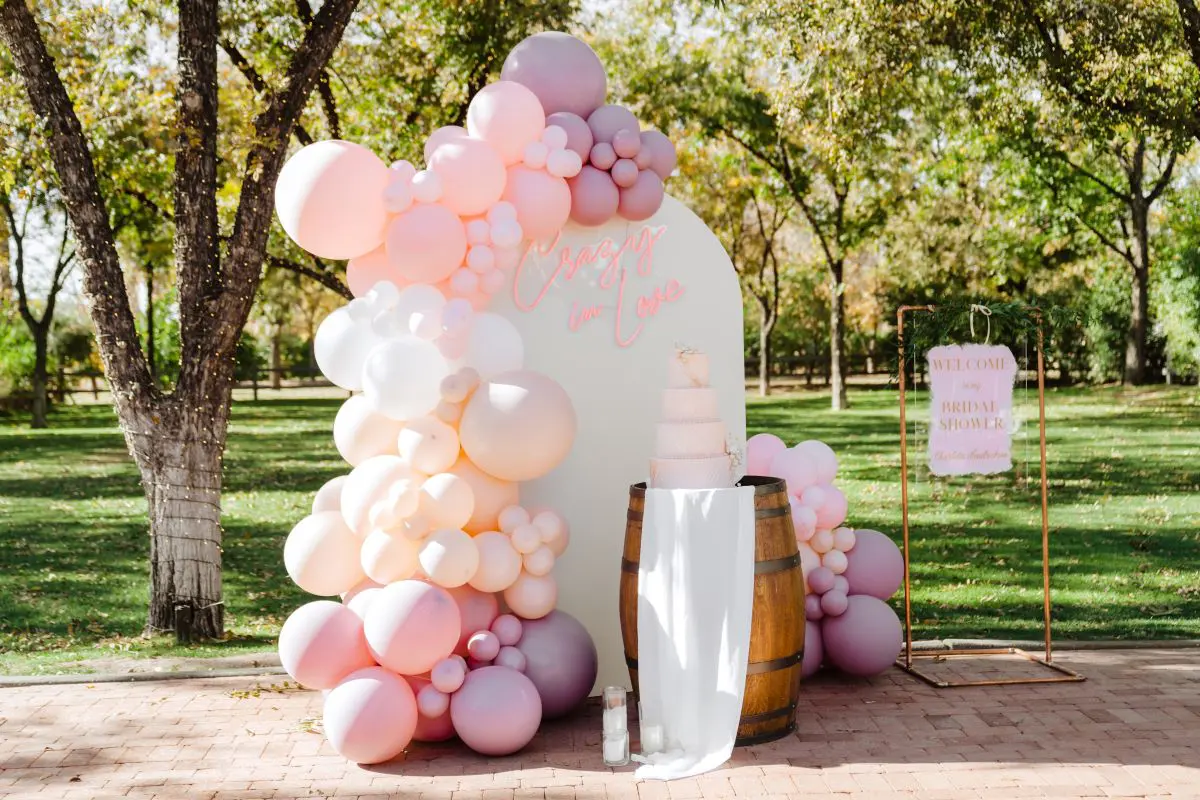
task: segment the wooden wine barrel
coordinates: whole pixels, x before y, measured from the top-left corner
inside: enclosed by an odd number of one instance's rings
[[[745,691],[736,744],[746,746],[774,740],[794,732],[805,636],[804,585],[785,482],[777,478],[746,476],[738,485],[755,487],[756,530],[754,599]],[[634,691],[638,690],[637,588],[646,484],[631,485],[620,585],[619,608],[624,649]]]

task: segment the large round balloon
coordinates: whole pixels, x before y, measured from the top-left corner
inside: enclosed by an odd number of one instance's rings
[[[399,454],[418,471],[430,475],[446,471],[453,466],[460,454],[460,448],[457,430],[433,416],[428,416],[415,419],[404,424],[399,431],[397,442]]]
[[[459,136],[439,145],[429,160],[429,168],[439,175],[443,189],[441,203],[460,216],[480,215],[501,198],[506,178],[505,164],[498,152],[489,143],[476,138]]]
[[[415,474],[407,462],[395,455],[380,455],[363,461],[348,476],[342,492],[340,506],[341,513],[349,528],[364,538],[378,522],[391,523],[390,513],[394,511],[413,513],[419,500],[417,489],[422,476]],[[402,492],[405,496],[403,500],[398,497]],[[381,510],[388,513],[381,517]],[[380,510],[381,505],[390,506]]]
[[[486,311],[474,315],[467,338],[465,354],[453,365],[458,368],[469,367],[475,369],[482,380],[486,381],[499,374],[521,369],[524,365],[524,345],[520,333],[512,322],[496,313]]]
[[[519,484],[512,481],[502,480],[484,472],[466,457],[463,456],[447,471],[465,480],[471,487],[474,499],[474,506],[471,517],[463,528],[466,532],[474,534],[497,529],[500,510],[519,502]]]
[[[572,616],[560,610],[556,610],[541,619],[523,621],[523,633],[516,647],[524,654],[526,661],[525,675],[534,683],[541,698],[543,717],[548,719],[561,716],[576,708],[589,694],[597,677],[598,659],[596,647],[584,626]]]
[[[346,282],[355,298],[364,297],[379,282],[386,281],[398,284],[403,281],[387,261],[386,248],[382,245],[368,253],[348,261],[346,273]]]
[[[787,450],[787,446],[779,437],[769,433],[761,433],[751,437],[746,441],[746,470],[748,475],[771,476],[771,465],[775,456]]]
[[[545,113],[536,95],[522,84],[505,79],[482,88],[469,103],[467,117],[467,130],[471,136],[485,141],[499,156],[505,164],[514,164],[522,160],[525,146],[538,140],[545,127]],[[435,158],[444,150],[462,141],[453,140],[437,150]]]
[[[446,741],[454,737],[455,733],[448,708],[443,714],[432,718],[419,714],[413,738],[414,741],[427,742],[439,742]],[[431,685],[431,681],[423,676],[402,676],[412,689],[414,696],[427,686]]]
[[[607,90],[607,79],[604,66],[594,51],[581,40],[562,32],[541,32],[525,39],[507,55],[501,71],[502,80],[518,82],[530,89],[536,96],[547,115],[563,112],[569,112],[585,119],[591,112],[604,103]]]
[[[571,196],[570,219],[582,225],[589,226],[597,226],[609,221],[617,212],[620,197],[618,188],[611,178],[609,173],[590,165],[585,165],[578,174],[568,180]]]
[[[376,412],[369,401],[363,395],[354,395],[345,401],[334,418],[333,437],[337,450],[351,466],[357,466],[370,457],[397,453],[396,438],[404,424]]]
[[[479,566],[469,584],[482,592],[497,592],[505,590],[515,582],[521,573],[522,565],[522,557],[513,547],[508,535],[499,532],[487,531],[473,537],[479,553]]]
[[[284,544],[284,560],[287,571],[292,580],[305,591],[318,596],[331,596],[338,595],[353,588],[365,576],[359,561],[359,538],[347,527],[341,512],[329,511],[311,515],[301,520],[290,532]]]
[[[313,346],[315,359],[322,373],[334,384],[350,391],[359,391],[363,384],[363,367],[373,349],[384,341],[374,331],[369,320],[354,320],[347,305],[330,313],[322,322],[315,335]]]
[[[440,383],[449,373],[448,363],[435,345],[414,336],[402,336],[390,339],[374,349],[362,368],[362,382],[363,390],[372,407],[384,415],[400,421],[427,415],[434,410],[440,401]]]
[[[885,534],[872,530],[856,530],[853,549],[847,552],[847,566],[843,574],[849,583],[851,594],[868,595],[884,600],[890,598],[900,587],[903,581],[903,556],[896,544]]]
[[[381,665],[399,674],[421,674],[427,672],[440,660],[450,655],[456,646],[460,635],[461,619],[457,604],[446,590],[427,582],[416,580],[405,580],[389,585],[381,590],[368,609],[364,623],[364,633],[372,654]]]
[[[348,478],[347,474],[334,478],[324,483],[314,496],[311,513],[315,514],[325,511],[340,511],[341,505],[341,493]]]
[[[543,374],[527,370],[502,373],[478,389],[467,404],[460,423],[460,438],[464,452],[480,469],[500,479],[512,481],[532,480],[547,474],[564,460],[571,449],[577,426],[575,411],[568,395],[558,383]]]
[[[641,221],[653,216],[661,206],[665,193],[662,180],[655,172],[647,170],[637,174],[634,184],[619,191],[618,214],[629,221]]]
[[[418,714],[414,694],[409,684],[401,677],[379,667],[372,667],[352,673],[329,692],[324,701],[323,725],[327,738],[339,754],[357,763],[368,764],[382,763],[400,755],[412,739],[417,726]]]
[[[903,646],[901,624],[895,612],[883,601],[867,595],[853,595],[848,598],[848,608],[840,616],[826,616],[822,621],[822,638],[826,661],[848,674],[865,677],[882,673],[894,663]]]
[[[517,208],[519,223],[526,238],[533,240],[542,240],[551,238],[557,234],[569,218],[571,207],[571,192],[565,180],[541,170],[535,170],[519,165],[508,167],[508,175],[503,198]]]
[[[437,204],[420,204],[395,218],[388,227],[386,237],[387,256],[390,264],[408,281],[423,283],[436,283],[448,277],[460,266],[466,253],[467,244],[465,227],[457,215],[447,207]]]
[[[418,511],[434,526],[445,528],[461,528],[470,518],[473,512],[474,502],[473,490],[464,478],[448,473],[441,473],[431,476],[422,484]]]
[[[487,630],[499,614],[499,602],[494,594],[476,589],[469,585],[462,585],[447,590],[454,599],[459,609],[461,621],[460,637],[454,653],[464,656],[467,654],[467,642],[475,632]]]
[[[383,203],[383,193],[392,176],[385,163],[367,148],[342,140],[328,140],[307,145],[290,158],[281,169],[276,183],[275,202],[277,215],[286,233],[305,250],[319,257],[338,260],[356,258],[374,249],[382,243],[387,216]]]
[[[361,560],[364,571],[369,578],[382,585],[412,577],[419,566],[418,558],[420,545],[401,533],[392,533],[382,530],[374,530],[363,540],[361,551]]]
[[[419,556],[420,566],[429,579],[438,585],[447,589],[465,585],[474,575],[479,565],[479,553],[471,536],[460,529],[439,529],[430,534],[421,545]]]
[[[574,151],[586,163],[594,142],[591,131],[583,117],[569,112],[558,112],[553,114],[549,114],[546,121],[547,127],[556,126],[562,129],[567,135],[566,149]]]
[[[514,753],[527,745],[536,733],[542,717],[542,709],[538,691],[530,679],[518,671],[505,667],[486,667],[470,671],[460,689],[452,695],[450,712],[456,732],[467,746],[483,755],[500,756]]]
[[[822,639],[820,622],[808,619],[805,624],[805,637],[803,659],[801,668],[802,678],[808,678],[815,674],[820,668],[824,659],[824,649]]]
[[[796,445],[794,449],[812,463],[816,472],[817,482],[824,484],[832,484],[838,471],[838,460],[832,448],[822,442],[815,440],[807,440]]]
[[[362,621],[355,612],[343,604],[325,600],[309,602],[295,610],[283,625],[279,635],[278,646],[281,663],[290,676],[303,685],[315,689],[330,689],[352,672],[375,665],[367,646],[363,633]]]

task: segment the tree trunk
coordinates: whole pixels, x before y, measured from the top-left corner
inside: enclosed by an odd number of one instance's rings
[[[48,344],[49,325],[35,326],[32,330],[35,346],[35,361],[32,379],[33,387],[32,412],[31,427],[35,429],[44,429],[48,427]]]
[[[770,307],[768,301],[763,298],[759,298],[760,314],[759,347],[759,396],[768,397],[770,393],[771,341],[771,336],[776,319],[776,315]]]
[[[277,390],[281,389],[282,375],[282,362],[281,343],[282,333],[281,329],[278,325],[273,332],[271,340],[271,388]]]
[[[1149,205],[1141,197],[1139,192],[1135,192],[1130,208],[1133,227],[1134,258],[1131,295],[1131,311],[1130,324],[1127,333],[1124,372],[1124,383],[1140,385],[1147,382],[1147,342],[1149,311],[1149,277],[1151,256],[1149,238]]]
[[[153,267],[147,266],[145,286],[147,297],[146,326],[147,336],[147,347],[146,351],[149,371],[152,379],[157,385],[158,377],[156,358],[155,327],[155,314],[154,301],[155,291]]]
[[[6,215],[0,213],[0,305],[6,305],[11,302],[13,294],[13,283],[9,247],[10,231]]]
[[[843,267],[839,263],[831,271],[830,362],[831,392],[832,399],[831,405],[833,411],[849,409],[846,383],[844,298]]]

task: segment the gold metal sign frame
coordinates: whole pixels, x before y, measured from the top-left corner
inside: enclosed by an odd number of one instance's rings
[[[902,658],[897,660],[897,666],[916,677],[937,688],[1069,682],[1084,681],[1084,677],[1053,662],[1052,655],[1047,462],[1045,405],[1044,336],[1042,315],[1038,309],[1030,307],[1029,312],[1036,322],[1037,336],[1037,369],[1039,420],[1044,634],[1044,656],[1040,657],[1014,647],[934,651],[915,653],[913,646],[910,566],[910,538],[904,321],[906,314],[935,312],[936,305],[912,306],[904,305],[897,310],[897,333],[898,337],[902,507],[905,625],[905,646]],[[1040,677],[954,681],[942,679],[924,672],[913,664],[918,659],[934,659],[940,661],[952,658],[991,656],[995,655],[1019,656],[1047,668],[1057,674]]]

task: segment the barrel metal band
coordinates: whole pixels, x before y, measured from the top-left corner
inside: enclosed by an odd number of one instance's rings
[[[759,520],[784,517],[790,515],[791,511],[790,506],[777,506],[775,507],[759,508],[755,510],[755,518]],[[644,521],[644,515],[642,511],[631,509],[627,510],[627,522],[640,522]]]
[[[769,661],[755,662],[749,663],[747,667],[747,675],[763,674],[790,668],[802,662],[803,658],[803,650],[791,655]],[[628,668],[638,670],[638,659],[627,654],[625,660]],[[780,710],[780,714],[785,712]]]
[[[764,561],[755,562],[755,575],[761,575],[770,574],[799,567],[801,563],[799,553],[786,557]],[[622,571],[631,574],[639,574],[639,564],[623,557],[621,564]]]
[[[793,719],[787,726],[777,731],[770,731],[751,736],[743,737],[738,737],[735,741],[735,746],[740,747],[751,746],[765,743],[777,740],[785,737],[795,732],[796,728],[796,724]]]
[[[751,715],[743,715],[740,719],[740,724],[757,724],[771,720],[776,718],[789,716],[793,714],[797,707],[796,703],[791,703],[783,708],[776,708],[769,711]]]

